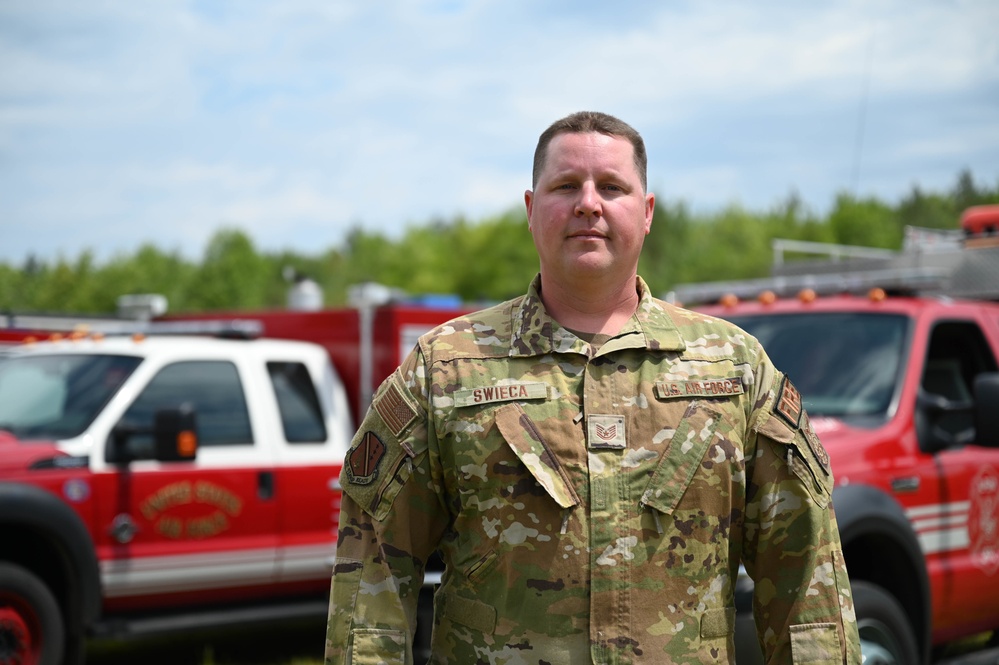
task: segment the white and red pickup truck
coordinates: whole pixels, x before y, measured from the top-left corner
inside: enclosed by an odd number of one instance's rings
[[[147,322],[115,320],[83,320],[27,317],[0,324],[0,665],[82,664],[88,637],[135,635],[267,618],[325,614],[337,532],[340,495],[338,477],[359,410],[424,330],[457,314],[455,308],[391,304],[381,307],[312,311],[274,311]],[[183,331],[209,331],[214,335],[182,335]],[[130,328],[150,334],[125,334]]]

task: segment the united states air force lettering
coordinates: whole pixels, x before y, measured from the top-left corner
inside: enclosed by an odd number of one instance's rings
[[[655,384],[656,396],[661,399],[692,397],[722,397],[743,394],[744,388],[741,377],[731,378],[673,381],[660,381]]]

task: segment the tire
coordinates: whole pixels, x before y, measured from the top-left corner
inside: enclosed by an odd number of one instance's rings
[[[915,634],[902,607],[896,599],[879,586],[863,581],[852,581],[851,583],[863,656],[865,665],[908,665],[921,662]]]
[[[13,564],[0,562],[0,665],[59,665],[62,660],[64,645],[64,625],[57,602],[49,589],[40,579],[27,569]]]

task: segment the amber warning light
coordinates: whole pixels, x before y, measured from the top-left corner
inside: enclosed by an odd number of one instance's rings
[[[197,448],[197,437],[194,431],[188,430],[184,430],[179,433],[177,437],[177,449],[178,455],[182,458],[194,458]]]

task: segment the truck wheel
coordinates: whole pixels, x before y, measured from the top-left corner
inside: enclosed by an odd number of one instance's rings
[[[917,643],[914,634],[903,609],[896,599],[879,586],[862,581],[851,582],[863,657],[865,665],[906,665],[919,662]]]
[[[0,563],[0,665],[57,665],[61,662],[64,642],[64,626],[57,602],[48,588],[39,578],[23,567],[7,563]]]

